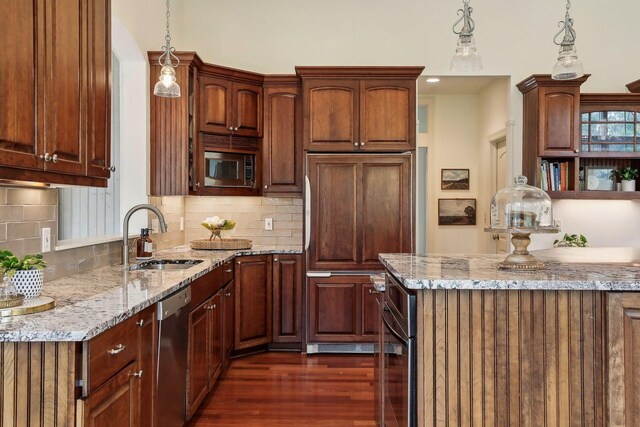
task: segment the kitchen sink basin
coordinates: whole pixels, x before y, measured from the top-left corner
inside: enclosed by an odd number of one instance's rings
[[[202,260],[186,259],[160,259],[158,260],[152,260],[140,262],[132,265],[126,269],[130,271],[141,270],[161,270],[165,271],[174,270],[183,270],[188,269],[202,262]]]

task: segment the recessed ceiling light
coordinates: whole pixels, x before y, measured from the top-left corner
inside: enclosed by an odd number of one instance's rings
[[[431,77],[433,78],[427,78],[426,81],[428,83],[436,83],[440,81],[440,79],[435,77]]]

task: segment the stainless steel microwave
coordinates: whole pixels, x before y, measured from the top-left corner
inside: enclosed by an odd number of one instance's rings
[[[212,187],[254,188],[255,182],[255,155],[251,154],[205,151],[204,180],[205,186]]]

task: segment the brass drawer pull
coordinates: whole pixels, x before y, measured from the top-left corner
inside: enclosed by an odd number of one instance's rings
[[[108,353],[112,355],[116,355],[120,353],[125,350],[126,346],[122,345],[123,344],[118,344],[116,347],[108,351]]]
[[[231,273],[234,271],[232,269],[229,269],[225,270],[225,273]]]
[[[144,324],[144,319],[142,319],[137,322],[135,323],[139,326],[142,327]]]
[[[226,293],[225,294],[226,297],[231,297],[231,292],[228,292]]]
[[[130,375],[134,377],[142,378],[143,374],[143,370],[139,370],[141,371],[134,372]]]

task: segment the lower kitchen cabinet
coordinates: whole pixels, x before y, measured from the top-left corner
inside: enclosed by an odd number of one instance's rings
[[[78,418],[79,424],[85,427],[119,426],[138,426],[140,419],[140,378],[135,375],[139,373],[137,366],[137,362],[133,361],[98,389],[78,405]]]
[[[235,285],[233,279],[223,288],[223,316],[224,320],[222,344],[223,350],[223,354],[222,358],[223,364],[223,369],[225,369],[229,366],[231,353],[232,353],[234,344],[234,324],[235,302]]]
[[[153,305],[139,313],[137,322],[138,338],[139,343],[138,354],[139,367],[142,372],[140,379],[141,386],[140,401],[140,427],[152,427],[156,425],[155,413],[156,391],[157,352],[158,346],[157,305]]]
[[[301,343],[302,339],[302,270],[302,256],[291,254],[281,254],[277,255],[273,255],[273,333],[272,342],[277,343]]]
[[[234,349],[240,350],[267,344],[271,342],[272,328],[272,255],[258,255],[256,256],[244,256],[236,258],[235,273],[235,322]]]
[[[347,342],[370,342],[374,340],[376,304],[374,294],[367,293],[372,286],[368,275],[339,275],[326,278],[310,278],[307,295],[308,301],[308,342],[334,342],[338,343]]]

